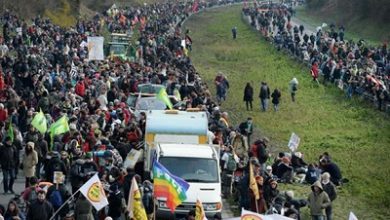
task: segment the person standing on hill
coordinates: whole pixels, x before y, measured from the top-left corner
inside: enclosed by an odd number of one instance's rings
[[[266,82],[262,82],[261,84],[259,98],[260,98],[261,106],[262,111],[266,111],[268,107],[268,101],[270,97],[270,90]]]
[[[321,182],[323,189],[328,195],[331,202],[333,202],[337,197],[336,188],[334,184],[330,181],[330,174],[327,172],[326,172],[322,174],[321,178]],[[329,205],[325,210],[327,220],[332,220],[332,205]]]
[[[237,35],[237,27],[233,27],[232,30],[232,35],[233,39],[236,39]]]
[[[277,112],[279,108],[279,105],[281,96],[281,92],[277,89],[275,89],[271,95],[272,99],[272,102],[274,106],[274,111]]]
[[[253,122],[251,117],[248,117],[246,121],[242,122],[239,126],[239,130],[242,135],[243,135],[247,142],[246,146],[250,146],[250,137],[253,132]]]
[[[329,206],[331,205],[331,202],[328,195],[323,189],[321,184],[320,181],[316,181],[311,187],[312,191],[309,196],[308,199],[308,205],[310,209],[310,213],[312,218],[312,220],[324,220],[325,218],[325,214],[324,210]]]
[[[246,105],[246,107],[247,111],[252,110],[253,106],[252,107],[253,95],[253,88],[250,84],[249,81],[246,85],[245,89],[244,90],[244,96],[243,100],[245,101]]]
[[[289,83],[289,87],[292,101],[295,102],[295,96],[298,89],[298,84],[299,84],[298,80],[294,77]]]

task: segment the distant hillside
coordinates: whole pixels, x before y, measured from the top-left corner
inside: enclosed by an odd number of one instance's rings
[[[83,17],[92,15],[96,12],[101,12],[108,9],[113,3],[123,6],[131,6],[140,5],[145,2],[150,3],[158,1],[159,0],[0,0],[0,13],[7,9],[17,13],[21,18],[27,19],[32,18],[38,15],[48,17],[53,20],[53,22],[62,26],[69,26],[74,24],[79,16]]]
[[[307,4],[307,8],[306,13],[311,16],[319,18],[328,23],[333,23],[336,25],[343,25],[351,31],[361,34],[361,35],[376,38],[378,38],[373,40],[381,41],[389,38],[390,34],[390,0],[306,0]]]

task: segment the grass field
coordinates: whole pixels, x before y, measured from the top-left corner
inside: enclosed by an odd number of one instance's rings
[[[217,72],[221,71],[226,74],[231,85],[227,101],[221,106],[229,112],[232,121],[235,125],[244,120],[248,116],[253,116],[255,124],[260,133],[270,138],[274,149],[288,152],[287,143],[292,131],[297,133],[301,138],[299,150],[304,153],[306,161],[313,162],[317,160],[319,155],[325,151],[329,152],[334,160],[341,168],[344,177],[348,178],[351,182],[338,191],[339,196],[334,205],[334,219],[347,219],[348,214],[351,210],[361,219],[387,219],[390,214],[390,180],[389,158],[390,150],[390,124],[389,117],[373,109],[358,99],[346,100],[342,92],[333,86],[326,87],[313,85],[307,68],[297,63],[265,41],[243,21],[240,13],[241,7],[232,7],[213,10],[196,15],[189,19],[185,27],[190,29],[193,40],[193,51],[191,55],[194,64],[210,87],[211,91],[215,92],[213,80]],[[266,81],[272,90],[278,87],[282,92],[281,110],[275,114],[270,108],[268,112],[260,112],[258,97],[260,81]],[[246,82],[251,82],[255,90],[254,111],[246,111],[243,100],[243,90]],[[291,102],[288,92],[288,83],[293,77],[297,77],[300,83],[296,103]],[[290,185],[281,187],[282,189],[293,188],[297,193],[306,198],[309,192],[309,186]],[[231,39],[231,29],[234,25],[238,27],[238,40]],[[304,219],[308,219],[308,209],[304,208]]]

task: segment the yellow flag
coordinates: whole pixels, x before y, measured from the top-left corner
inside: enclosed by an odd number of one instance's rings
[[[260,197],[259,192],[259,191],[256,180],[254,176],[254,172],[252,163],[251,162],[249,167],[250,177],[250,186],[249,186],[253,193],[254,193],[256,201],[257,199],[258,201]]]
[[[206,218],[202,202],[198,199],[197,198],[196,204],[195,219],[196,220],[207,220],[207,218]]]
[[[138,220],[147,220],[147,217],[145,209],[142,203],[141,193],[140,193],[137,182],[136,182],[135,178],[133,178],[129,195],[129,197],[127,209],[129,212],[129,216],[131,219]]]

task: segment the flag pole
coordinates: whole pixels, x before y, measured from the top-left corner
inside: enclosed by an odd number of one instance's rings
[[[79,192],[81,187],[69,197],[57,210],[51,217],[49,220],[53,220],[55,217],[59,212],[72,198]]]

